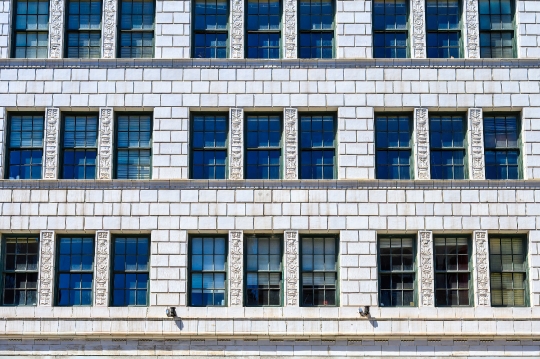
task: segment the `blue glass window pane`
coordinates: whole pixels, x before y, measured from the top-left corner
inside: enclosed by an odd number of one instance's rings
[[[227,116],[223,115],[195,115],[193,118],[192,131],[192,179],[225,179],[226,170],[225,172],[227,153],[227,139],[228,135],[227,120]]]
[[[194,237],[190,239],[191,253],[191,270],[190,274],[191,278],[191,306],[225,306],[225,296],[224,296],[226,269],[225,265],[226,251],[225,245],[226,241],[224,237]]]
[[[60,255],[58,260],[59,282],[57,286],[57,302],[59,306],[92,305],[91,296],[91,291],[93,279],[94,239],[87,237],[61,237],[58,241],[58,252]]]
[[[508,58],[515,57],[514,50],[514,18],[515,4],[509,0],[479,0],[480,20],[480,51],[481,57],[502,58]]]
[[[280,179],[281,145],[282,125],[280,116],[265,116],[267,115],[253,116],[247,116],[246,125],[247,133],[246,140],[246,179]]]
[[[116,173],[116,178],[121,179],[151,179],[151,146],[152,124],[150,115],[120,115],[117,119],[117,140]]]
[[[43,155],[42,148],[43,144],[44,120],[43,115],[19,115],[10,117],[9,151],[8,175],[10,179],[41,179],[42,159]]]
[[[147,306],[147,298],[149,275],[149,242],[148,238],[136,237],[129,237],[125,238],[113,238],[114,247],[113,266],[114,270],[113,281],[113,297],[112,302],[114,306],[127,306],[131,305],[142,306]]]
[[[300,135],[301,159],[300,178],[305,179],[333,179],[335,175],[334,165],[335,149],[335,125],[333,116],[321,115],[315,115],[311,116],[303,115],[300,118]]]
[[[484,117],[484,142],[486,166],[486,179],[497,179],[501,180],[508,179],[519,179],[519,164],[520,158],[519,135],[520,130],[517,116],[502,116],[488,116]]]

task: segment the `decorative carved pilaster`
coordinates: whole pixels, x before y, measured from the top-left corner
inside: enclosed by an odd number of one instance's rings
[[[425,19],[425,0],[413,0],[412,9],[413,36],[413,58],[426,58],[426,42]]]
[[[469,136],[469,167],[470,179],[475,180],[485,180],[485,167],[484,146],[483,123],[483,116],[482,109],[478,108],[472,108],[468,110]]]
[[[230,41],[231,47],[230,52],[233,59],[244,59],[244,0],[232,0],[231,5],[232,6],[231,13],[231,37]]]
[[[244,273],[243,264],[243,231],[238,231],[229,231],[229,284],[230,290],[229,306],[234,307],[243,306],[243,277]]]
[[[284,42],[283,40],[284,47],[283,52],[286,59],[297,59],[297,0],[285,0],[284,9]]]
[[[298,231],[284,231],[285,241],[285,259],[286,263],[285,270],[285,286],[286,284],[285,292],[286,298],[285,300],[286,306],[299,306],[299,235]]]
[[[466,51],[465,58],[480,58],[480,54],[479,51],[480,47],[479,42],[479,28],[478,5],[478,0],[466,0],[465,9],[466,44],[465,53]]]
[[[416,108],[414,111],[415,142],[415,149],[416,159],[415,163],[416,173],[416,179],[425,180],[430,180],[430,155],[429,132],[429,125],[428,108]]]
[[[473,231],[473,260],[474,270],[473,274],[474,282],[474,288],[476,295],[476,306],[491,306],[490,295],[490,285],[489,262],[488,237],[487,231]]]
[[[284,108],[285,128],[285,179],[290,180],[294,180],[298,179],[298,110],[294,108]]]
[[[44,141],[43,168],[43,179],[58,179],[58,161],[59,137],[60,115],[60,110],[57,108],[47,108],[45,118]]]
[[[229,178],[235,180],[241,180],[244,178],[243,159],[243,131],[244,113],[242,108],[230,108],[230,127],[231,135],[229,157]]]
[[[420,254],[420,269],[419,273],[420,277],[419,284],[420,282],[420,306],[425,307],[434,307],[434,277],[433,254],[433,235],[431,231],[418,231]]]
[[[64,25],[64,14],[65,4],[64,0],[50,0],[49,30],[48,57],[56,59],[63,57],[63,47],[64,39],[63,41]]]
[[[48,231],[41,231],[40,236],[39,281],[38,285],[39,295],[39,306],[46,306],[48,307],[53,306],[54,271],[55,257],[55,232],[47,230]]]
[[[103,6],[102,33],[102,58],[116,58],[116,30],[117,8],[117,4],[116,0],[104,0]]]
[[[112,178],[112,161],[113,139],[113,128],[114,124],[113,117],[113,108],[100,108],[98,143],[98,172],[97,179],[107,180]]]
[[[109,263],[110,253],[110,231],[97,231],[96,234],[95,257],[95,301],[94,306],[99,307],[104,307],[108,306],[108,299],[109,277],[110,267]]]

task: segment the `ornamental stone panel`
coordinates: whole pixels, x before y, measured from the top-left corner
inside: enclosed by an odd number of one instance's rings
[[[412,0],[412,10],[411,14],[412,18],[412,44],[413,58],[421,59],[427,57],[426,50],[426,36],[425,13],[425,0]]]
[[[481,108],[471,108],[468,111],[469,137],[468,135],[469,149],[469,178],[472,180],[485,180],[485,166],[484,145],[483,122],[483,112]]]
[[[472,274],[474,282],[475,302],[475,306],[482,307],[491,307],[490,287],[489,256],[488,231],[478,230],[473,232],[473,244],[472,248],[473,258],[473,272]]]
[[[57,108],[47,108],[45,112],[44,137],[43,145],[44,149],[43,154],[43,168],[42,179],[49,179],[53,180],[58,178],[58,168],[60,125],[60,110]]]
[[[45,230],[40,232],[39,255],[39,268],[38,291],[38,306],[52,307],[54,299],[55,257],[55,232],[51,230]]]
[[[244,274],[243,255],[243,231],[239,230],[232,231],[229,231],[229,307],[243,307],[243,278]]]
[[[244,38],[245,34],[244,23],[244,0],[231,0],[231,5],[230,40],[230,57],[234,59],[244,59]]]
[[[284,58],[289,59],[297,59],[297,15],[298,17],[297,8],[297,0],[285,0],[284,7],[284,17],[283,34],[284,32],[283,50]]]
[[[50,0],[49,19],[49,32],[48,53],[48,57],[54,59],[58,59],[63,57],[64,33],[64,9],[66,8],[66,4],[64,0]]]
[[[299,170],[298,166],[299,162],[298,125],[298,110],[294,108],[284,108],[285,135],[285,144],[284,148],[285,156],[285,174],[284,178],[288,180],[295,180],[299,178]]]
[[[100,108],[99,113],[99,122],[98,145],[98,172],[97,179],[105,180],[109,180],[113,178],[112,170],[114,133],[114,113],[112,108]]]
[[[240,108],[231,108],[229,113],[230,129],[229,163],[229,179],[236,180],[242,180],[244,177],[244,142],[243,138],[244,134],[244,111]]]
[[[299,231],[284,231],[285,245],[285,281],[284,279],[285,287],[285,306],[299,307],[299,258],[300,254],[299,247]]]
[[[419,262],[418,271],[419,281],[418,279],[420,296],[419,307],[435,307],[434,292],[434,287],[433,242],[433,235],[432,231],[418,231],[419,249]]]
[[[94,306],[99,307],[107,307],[109,302],[109,284],[110,262],[110,231],[96,231],[95,244],[95,267],[94,271],[95,275],[94,296]]]
[[[480,58],[480,48],[479,25],[478,4],[478,0],[465,0],[466,2],[464,8],[465,16],[463,17],[465,20],[465,25],[464,25],[466,36],[464,36],[465,48],[465,58],[469,58],[473,59]]]
[[[117,18],[117,0],[104,0],[103,5],[102,32],[102,58],[116,58],[116,30],[117,26],[116,22]]]
[[[429,117],[427,108],[416,108],[414,111],[414,138],[415,156],[416,160],[414,164],[415,168],[415,179],[422,180],[430,180],[430,154],[429,131]]]

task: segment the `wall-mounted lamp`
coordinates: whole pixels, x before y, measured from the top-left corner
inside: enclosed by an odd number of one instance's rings
[[[170,318],[175,318],[176,316],[177,318],[176,307],[168,307],[166,310],[166,316]]]
[[[364,306],[363,308],[359,308],[359,312],[362,317],[369,317],[370,315],[370,306]]]

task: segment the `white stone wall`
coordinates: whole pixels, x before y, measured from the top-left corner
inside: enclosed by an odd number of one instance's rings
[[[165,58],[170,59],[187,58],[191,57],[190,49],[191,47],[190,41],[191,37],[190,33],[191,25],[191,1],[187,0],[156,0],[156,7],[155,30],[155,58]]]
[[[336,40],[337,58],[372,58],[372,15],[371,11],[372,7],[372,1],[368,0],[345,0],[341,1],[336,1],[336,33],[335,31]]]
[[[533,0],[522,0],[517,2],[517,21],[516,21],[518,28],[517,34],[518,38],[519,53],[518,57],[523,58],[540,58],[540,2]]]
[[[9,37],[11,33],[10,26],[11,20],[10,16],[11,0],[4,0],[0,2],[0,30],[1,28],[0,35],[0,58],[8,58],[10,53],[9,48],[11,42]]]

